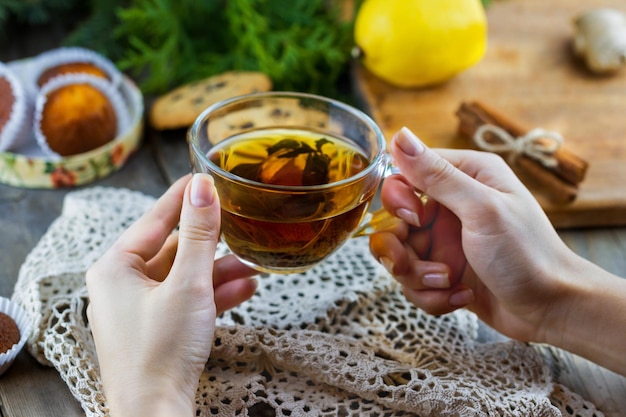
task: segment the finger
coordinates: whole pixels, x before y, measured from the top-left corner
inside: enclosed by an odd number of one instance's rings
[[[212,176],[203,173],[194,175],[185,189],[180,219],[180,224],[178,234],[178,249],[169,278],[175,285],[192,284],[204,284],[207,279],[212,282],[214,260],[219,237],[220,217],[220,207]],[[212,297],[212,284],[210,288]]]
[[[451,287],[449,277],[449,269],[448,265],[439,262],[423,261],[415,258],[411,263],[409,272],[405,274],[397,274],[393,277],[404,287],[413,290],[442,289],[446,289]]]
[[[255,293],[257,286],[257,282],[255,279],[247,278],[243,278],[225,282],[221,285],[215,287],[215,302],[217,313],[218,315],[225,311],[234,307],[251,298]]]
[[[369,240],[369,244],[370,252],[379,263],[384,266],[391,275],[404,274],[410,269],[410,261],[409,254],[405,248],[403,242],[407,236],[399,236],[390,232],[380,232],[370,235]]]
[[[381,200],[386,210],[411,225],[418,226],[424,226],[423,219],[424,205],[422,200],[416,191],[413,185],[408,182],[404,176],[400,175],[393,175],[385,179],[381,191]]]
[[[450,288],[450,267],[444,263],[423,261],[417,253],[420,246],[429,246],[430,232],[425,231],[421,233],[417,233],[411,236],[409,244],[405,244],[396,236],[390,233],[377,233],[370,236],[370,251],[396,280],[405,287],[415,290],[434,288]]]
[[[258,272],[242,263],[233,255],[229,254],[215,261],[213,268],[213,273],[214,287],[218,286],[227,281],[243,278],[248,278],[258,274]],[[169,273],[177,252],[178,244],[178,232],[170,235],[166,241],[161,251],[152,259],[147,264],[147,271],[146,275],[156,281],[163,281]]]
[[[503,192],[519,191],[526,188],[521,182],[508,164],[504,161],[502,157],[495,153],[469,150],[441,149],[436,149],[436,153],[443,158],[448,161],[458,169],[466,174],[480,183]]]
[[[429,229],[421,229],[413,228],[409,236],[406,240],[409,248],[415,252],[417,258],[424,260],[429,259],[430,254],[432,246],[433,236],[433,232]]]
[[[400,169],[402,173],[413,186],[424,191],[428,196],[433,198],[457,213],[461,211],[473,210],[483,202],[486,194],[493,192],[491,188],[477,181],[471,176],[457,168],[450,162],[439,155],[434,151],[428,148],[407,128],[402,128],[391,140],[390,149],[394,158],[394,162]],[[453,156],[456,154],[450,152],[446,155]],[[466,156],[472,153],[468,151],[464,152]]]
[[[176,181],[153,206],[139,219],[134,223],[121,235],[116,244],[119,249],[125,252],[137,254],[145,261],[149,260],[158,253],[166,240],[171,233],[178,224],[184,190],[186,185],[189,181],[189,176],[185,176]]]
[[[450,278],[452,285],[460,280],[466,266],[466,260],[462,244],[461,230],[461,223],[457,217],[449,210],[442,206],[438,215],[437,221],[433,226],[431,235],[432,239],[431,250],[427,257],[431,261],[445,263],[449,268]]]
[[[371,254],[387,269],[389,273],[395,276],[410,276],[414,271],[414,263],[420,259],[425,259],[430,249],[431,243],[431,232],[428,230],[413,230],[409,237],[405,234],[398,235],[390,232],[381,232],[370,235],[369,245]]]
[[[152,279],[161,282],[167,277],[169,273],[176,255],[178,244],[178,232],[169,235],[159,253],[146,263],[146,275]]]
[[[403,292],[407,300],[419,308],[433,315],[440,315],[449,313],[460,308],[466,307],[474,302],[474,295],[472,290],[465,287],[458,286],[449,289],[435,290],[414,290],[403,286]]]
[[[229,254],[217,260],[214,265],[213,275],[214,287],[217,287],[229,281],[244,278],[248,278],[258,274],[258,271],[248,267],[242,263],[233,255]]]
[[[435,200],[427,197],[422,197],[422,201],[426,200],[425,201],[424,206],[424,211],[420,218],[421,219],[422,227],[430,227],[438,215],[441,205]]]

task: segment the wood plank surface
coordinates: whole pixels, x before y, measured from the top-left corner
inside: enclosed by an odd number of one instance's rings
[[[29,354],[24,350],[17,357],[10,369],[3,375],[0,384],[0,397],[1,401],[0,408],[1,416],[6,417],[18,416],[59,417],[76,417],[85,415],[79,403],[73,396],[54,368],[44,366],[40,364]]]
[[[530,128],[538,127],[559,132],[564,136],[566,147],[590,163],[585,180],[581,184],[577,199],[572,204],[560,205],[552,203],[537,185],[524,179],[545,209],[555,226],[562,228],[626,224],[626,123],[624,115],[626,108],[626,68],[613,76],[592,75],[572,53],[573,19],[581,13],[595,7],[613,7],[626,12],[626,2],[618,0],[593,0],[585,1],[559,0],[496,0],[487,9],[489,32],[487,54],[478,64],[443,85],[422,89],[402,89],[393,87],[372,75],[358,63],[354,66],[354,82],[359,101],[379,124],[388,139],[403,126],[409,127],[431,147],[465,148],[473,146],[469,140],[457,134],[458,120],[454,114],[462,101],[481,100]]]

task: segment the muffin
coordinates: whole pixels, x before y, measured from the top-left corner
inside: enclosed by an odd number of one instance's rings
[[[87,152],[109,143],[126,130],[130,124],[122,96],[112,85],[102,78],[87,74],[67,74],[55,77],[45,84],[38,94],[36,103],[34,128],[37,141],[44,152],[51,156],[64,157]]]
[[[71,62],[73,63],[60,64],[48,69],[44,70],[37,79],[37,86],[40,88],[44,86],[48,81],[56,76],[71,73],[84,73],[107,79],[109,79],[105,71],[93,64],[82,62]]]
[[[12,150],[16,148],[26,140],[31,131],[30,126],[31,121],[30,114],[32,108],[21,84],[9,66],[0,63],[0,152]]]
[[[9,350],[16,344],[20,341],[20,332],[18,327],[15,321],[11,317],[4,313],[0,312],[0,353],[5,353]]]
[[[0,129],[4,130],[4,128],[8,123],[11,116],[12,115],[15,102],[15,95],[13,86],[10,81],[9,77],[4,74],[0,78]]]
[[[10,367],[17,355],[21,350],[30,336],[31,331],[31,327],[27,313],[21,306],[7,298],[0,297],[0,375]]]
[[[118,87],[121,81],[122,75],[113,63],[102,55],[94,51],[88,49],[77,47],[64,47],[50,50],[42,53],[35,58],[34,69],[32,76],[32,88],[36,91],[41,88],[48,82],[56,76],[74,73],[83,73],[102,78],[110,82],[114,87]]]

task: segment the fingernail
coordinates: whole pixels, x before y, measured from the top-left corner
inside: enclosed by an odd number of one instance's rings
[[[201,173],[193,174],[192,183],[191,181],[190,200],[191,204],[196,207],[208,207],[213,203],[215,195],[214,183],[213,179],[210,175]]]
[[[447,273],[428,273],[423,276],[422,281],[423,285],[427,287],[434,288],[449,288],[450,284],[449,283],[449,278]]]
[[[418,227],[422,225],[421,224],[418,216],[417,213],[416,213],[404,208],[401,208],[396,211],[396,216],[403,220],[407,223]]]
[[[473,302],[474,298],[473,291],[470,289],[464,289],[454,293],[449,297],[449,301],[450,305],[455,306],[465,306]]]
[[[406,154],[410,156],[416,156],[424,152],[425,148],[423,143],[411,130],[406,127],[403,127],[395,138],[396,143],[401,150]]]
[[[379,258],[379,262],[389,273],[393,275],[394,262],[389,258],[384,256]]]

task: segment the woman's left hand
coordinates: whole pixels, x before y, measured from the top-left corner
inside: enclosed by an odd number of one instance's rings
[[[179,179],[155,204],[151,209],[118,238],[117,242],[87,271],[87,285],[90,301],[87,312],[97,350],[103,386],[112,415],[195,415],[195,394],[199,379],[210,353],[214,335],[216,315],[250,298],[256,290],[256,281],[250,278],[255,273],[230,255],[215,261],[216,248],[219,239],[220,205],[211,177],[204,173]],[[178,232],[171,233],[178,226]]]

